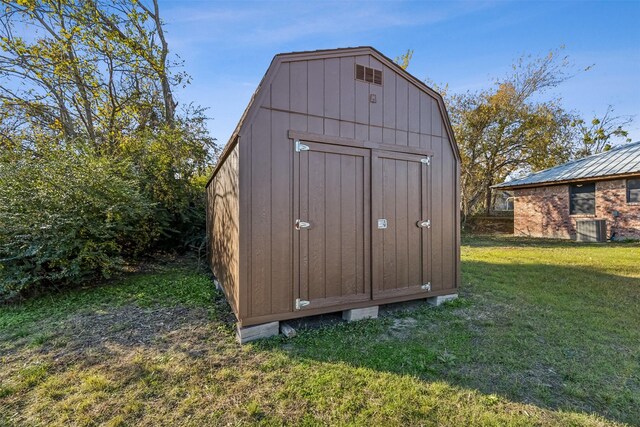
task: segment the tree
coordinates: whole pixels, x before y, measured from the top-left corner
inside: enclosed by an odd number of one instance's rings
[[[595,117],[587,124],[584,119],[578,118],[573,121],[573,125],[576,127],[578,135],[576,146],[575,157],[579,158],[609,150],[611,146],[612,139],[617,138],[624,138],[626,143],[631,141],[628,137],[628,132],[624,128],[632,122],[633,118],[629,116],[613,116],[614,110],[610,104],[605,113],[601,118]]]
[[[0,195],[0,297],[15,297],[30,289],[73,283],[98,275],[106,276],[121,266],[124,258],[133,257],[148,249],[181,249],[201,245],[204,240],[204,178],[209,172],[218,150],[206,127],[205,109],[187,103],[179,106],[174,96],[174,87],[189,84],[189,76],[178,68],[181,64],[170,55],[157,0],[148,6],[139,0],[1,0],[4,7],[0,14],[0,178],[3,184]]]
[[[552,166],[569,158],[571,154],[571,144],[567,144],[567,137],[570,133],[572,120],[571,115],[563,110],[557,100],[542,102],[533,99],[569,78],[567,57],[561,57],[557,51],[540,58],[523,57],[516,61],[510,74],[498,80],[493,88],[477,92],[446,95],[446,101],[462,158],[461,177],[463,218],[483,208],[488,214],[492,207],[492,194],[491,187],[516,172],[529,171]]]
[[[415,50],[409,49],[406,52],[399,56],[395,58],[394,62],[399,65],[402,69],[406,70],[408,67],[412,58],[414,51]]]
[[[34,0],[12,1],[3,0],[4,9],[0,16],[0,113],[2,136],[5,143],[33,145],[44,139],[71,139],[84,135],[97,146],[113,149],[120,135],[151,127],[176,125],[176,103],[172,89],[174,85],[187,83],[190,79],[184,72],[172,72],[179,63],[171,61],[157,2],[151,8],[137,0],[50,0],[38,1]]]

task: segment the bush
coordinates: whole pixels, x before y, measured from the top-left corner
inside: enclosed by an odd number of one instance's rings
[[[140,177],[140,187],[157,205],[155,216],[164,226],[156,247],[165,250],[187,250],[197,248],[202,244],[205,233],[205,187],[211,163],[211,159],[208,147],[213,145],[200,127],[191,125],[182,124],[173,128],[161,126],[153,130],[148,129],[122,139],[118,148],[119,155],[133,161]]]
[[[150,246],[158,237],[162,226],[154,215],[157,207],[140,188],[139,179],[131,163],[102,156],[83,146],[65,147],[36,152],[25,152],[0,159],[0,300],[8,300],[32,290],[79,282],[95,276],[107,277],[122,266],[123,257],[136,255]]]

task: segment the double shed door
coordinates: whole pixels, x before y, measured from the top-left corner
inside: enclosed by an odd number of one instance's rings
[[[312,309],[364,301],[397,297],[421,293],[426,295],[430,271],[430,247],[428,192],[428,169],[425,156],[305,141],[301,149],[294,154],[294,218],[296,218],[294,240],[294,281],[295,309]]]

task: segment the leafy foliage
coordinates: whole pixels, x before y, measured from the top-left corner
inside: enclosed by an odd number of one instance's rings
[[[88,146],[82,147],[77,144],[72,147],[61,147],[36,153],[25,153],[19,158],[14,154],[11,159],[1,159],[0,168],[0,300],[12,298],[31,289],[53,285],[75,283],[93,276],[107,277],[121,266],[124,256],[136,255],[147,248],[157,239],[162,226],[154,216],[156,206],[140,189],[131,163],[124,161],[115,162],[97,154]]]
[[[573,117],[562,109],[558,101],[538,101],[537,96],[566,80],[567,59],[558,56],[558,52],[552,52],[541,58],[522,58],[515,63],[510,74],[498,80],[493,88],[473,93],[455,94],[446,97],[452,122],[460,149],[462,161],[462,204],[465,217],[482,207],[489,212],[492,202],[491,186],[499,183],[514,172],[536,170],[553,166],[569,159],[572,147],[567,142]]]
[[[111,274],[125,258],[135,256],[145,249],[186,249],[203,246],[204,238],[204,179],[217,155],[218,148],[207,132],[205,109],[187,104],[179,108],[173,94],[175,87],[189,84],[189,76],[179,68],[181,63],[170,54],[156,0],[144,3],[136,0],[42,1],[25,0],[16,2],[3,2],[0,18],[0,141],[3,180],[10,183],[1,190],[3,199],[2,240],[3,276],[7,280],[0,291],[0,298],[41,286],[76,282],[87,276]]]
[[[584,119],[576,118],[573,123],[577,131],[577,139],[575,156],[579,158],[606,151],[612,148],[611,142],[613,138],[624,138],[625,142],[632,142],[628,137],[628,131],[623,129],[633,121],[631,116],[613,116],[614,110],[610,104],[602,117],[594,117],[588,124]]]

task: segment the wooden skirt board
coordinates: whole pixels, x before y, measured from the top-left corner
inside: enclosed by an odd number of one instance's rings
[[[308,303],[305,307],[314,308],[329,306],[347,302],[369,301],[371,295],[369,230],[370,226],[370,150],[310,142],[304,142],[309,150],[297,152],[294,158],[294,172],[297,176],[293,197],[294,205],[294,217],[309,224],[294,232],[294,276],[294,297]],[[295,308],[304,308],[298,303]]]
[[[303,149],[294,153],[293,180],[294,217],[297,221],[294,236],[294,311],[317,309],[376,300],[383,300],[414,296],[427,298],[430,294],[424,286],[430,284],[430,229],[423,224],[430,217],[429,196],[430,170],[426,163],[428,156],[304,141]]]

